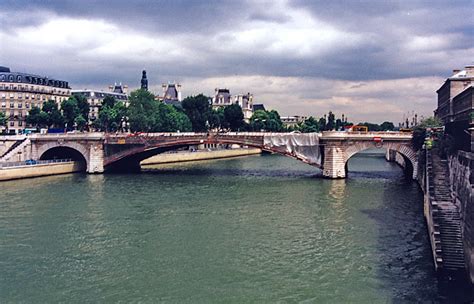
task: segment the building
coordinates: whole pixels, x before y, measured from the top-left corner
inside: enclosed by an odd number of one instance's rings
[[[263,104],[253,104],[253,112],[258,111],[256,110],[266,111],[266,110]]]
[[[33,74],[16,72],[11,72],[9,67],[0,67],[0,89],[1,111],[7,116],[7,124],[5,129],[10,133],[18,133],[27,127],[26,122],[26,117],[29,110],[33,107],[42,107],[43,103],[48,100],[52,100],[59,104],[64,100],[69,98],[71,94],[71,89],[67,81],[52,79],[45,76],[41,76]]]
[[[249,93],[245,94],[239,94],[235,96],[234,97],[234,103],[239,105],[242,109],[244,117],[244,119],[247,123],[251,120],[250,119],[253,114],[253,95]]]
[[[471,145],[474,145],[474,102],[473,97],[474,75],[474,66],[467,66],[462,70],[453,70],[453,75],[445,80],[444,84],[437,90],[438,100],[437,108],[435,111],[435,116],[441,119],[445,126],[446,132],[455,138],[457,148],[465,150],[472,150]]]
[[[167,84],[162,84],[163,92],[163,96],[157,96],[157,99],[165,104],[178,106],[180,105],[182,100],[181,89],[181,85],[176,83],[169,83]]]
[[[302,123],[308,118],[305,116],[281,116],[280,118],[284,126],[288,128],[289,127],[295,127],[298,123]]]
[[[72,95],[80,95],[84,96],[89,104],[90,108],[89,113],[89,122],[93,121],[97,118],[99,114],[99,110],[102,104],[103,99],[108,96],[115,98],[117,101],[121,101],[128,105],[128,96],[127,94],[128,86],[120,84],[115,84],[109,87],[110,91],[88,90],[90,89],[80,90],[72,90]]]
[[[231,95],[229,89],[223,89],[217,88],[216,87],[214,96],[212,98],[212,108],[215,109],[231,105],[232,103]]]

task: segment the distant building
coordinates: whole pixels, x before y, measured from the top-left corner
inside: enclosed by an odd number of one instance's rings
[[[72,95],[76,96],[80,95],[84,96],[87,100],[89,104],[90,108],[89,113],[89,121],[91,122],[98,118],[100,108],[102,104],[103,99],[108,96],[115,98],[118,101],[123,101],[127,106],[128,102],[128,96],[127,94],[128,86],[120,84],[115,84],[109,87],[110,91],[88,90],[89,89],[81,90],[72,90]]]
[[[308,118],[305,116],[281,116],[280,118],[282,122],[285,127],[294,127],[299,123],[305,122],[304,121]]]
[[[71,94],[71,89],[67,81],[57,80],[42,76],[27,73],[11,72],[9,68],[5,67],[0,67],[0,93],[1,111],[7,116],[7,124],[6,128],[11,133],[17,133],[27,127],[26,122],[26,117],[29,110],[33,107],[42,107],[43,103],[48,100],[53,100],[59,105],[63,100],[68,99]]]
[[[223,89],[217,88],[216,87],[214,96],[212,98],[212,108],[215,109],[222,107],[228,106],[232,104],[231,95],[229,89]]]
[[[148,91],[148,82],[146,74],[146,70],[143,70],[142,72],[141,85],[141,89]]]
[[[169,105],[173,105],[177,106],[181,104],[182,98],[181,89],[181,85],[176,83],[169,83],[167,84],[162,84],[163,92],[163,96],[158,96],[158,100],[164,103]]]
[[[266,111],[266,110],[263,104],[253,104],[253,112],[257,111],[258,110]]]
[[[234,103],[239,105],[242,109],[244,117],[245,122],[249,122],[251,117],[253,114],[253,95],[249,93],[246,94],[239,94],[235,96],[234,97]]]
[[[434,115],[442,120],[446,128],[446,132],[455,138],[457,147],[464,150],[474,150],[470,145],[474,145],[474,102],[473,97],[474,75],[474,66],[466,66],[464,70],[453,70],[453,75],[445,80],[444,84],[437,90],[438,100],[438,105]],[[468,130],[470,130],[470,136]]]

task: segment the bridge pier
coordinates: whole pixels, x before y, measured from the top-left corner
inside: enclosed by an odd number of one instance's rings
[[[90,146],[89,151],[89,156],[87,162],[87,173],[103,173],[104,171],[104,148],[102,143],[95,143]]]
[[[329,178],[335,179],[342,178],[346,178],[346,163],[345,152],[343,148],[339,146],[326,146],[324,151],[323,176]]]

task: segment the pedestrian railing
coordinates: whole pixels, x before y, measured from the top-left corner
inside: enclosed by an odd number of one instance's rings
[[[0,163],[0,169],[3,169],[17,167],[29,167],[39,165],[51,164],[64,163],[74,162],[74,160],[72,159],[54,159],[52,160],[30,160],[18,162],[4,162]]]

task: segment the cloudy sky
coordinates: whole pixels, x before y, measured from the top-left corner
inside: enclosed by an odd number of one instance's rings
[[[73,89],[93,88],[105,90],[113,82],[121,82],[133,89],[138,87],[142,69],[146,69],[151,90],[159,93],[163,82],[176,81],[182,83],[184,96],[202,93],[210,96],[216,87],[227,87],[234,93],[253,93],[255,102],[277,110],[283,115],[321,115],[331,110],[339,115],[344,113],[353,121],[402,121],[404,115],[415,112],[425,116],[431,115],[436,103],[436,91],[453,70],[474,63],[474,0],[421,1],[413,0],[388,1],[368,0],[221,1],[207,0],[132,1],[2,0],[0,15],[0,65],[9,66],[13,71],[30,72],[69,81]]]

